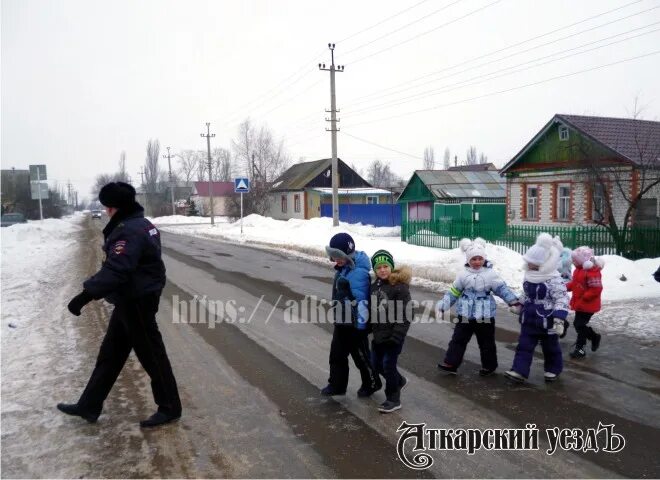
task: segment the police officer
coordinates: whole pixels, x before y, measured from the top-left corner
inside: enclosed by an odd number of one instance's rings
[[[132,349],[151,379],[152,390],[158,409],[152,416],[140,423],[141,427],[153,427],[177,420],[181,415],[181,405],[176,382],[156,320],[160,296],[166,281],[165,267],[161,257],[160,233],[144,216],[144,210],[135,200],[135,190],[131,185],[121,182],[113,182],[104,186],[99,192],[99,201],[103,204],[110,219],[103,231],[105,242],[103,247],[106,257],[99,271],[83,283],[84,290],[70,301],[68,308],[73,315],[79,316],[83,307],[91,301],[103,298],[114,305],[106,334],[101,345],[95,367],[84,391],[76,404],[58,404],[57,408],[65,413],[81,417],[91,423],[95,422],[101,413],[104,402],[123,367]]]

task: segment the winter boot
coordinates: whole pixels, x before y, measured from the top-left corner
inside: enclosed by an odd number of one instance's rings
[[[550,372],[545,372],[544,374],[544,378],[546,382],[554,382],[556,379],[557,381],[558,376],[557,374]]]
[[[575,359],[582,358],[586,357],[586,352],[584,351],[584,347],[582,346],[575,345],[573,351],[569,354],[571,358]]]
[[[444,362],[439,364],[438,363],[438,368],[443,371],[453,375],[457,375],[457,367],[455,367]]]
[[[481,368],[479,371],[479,375],[483,377],[489,376],[495,373],[496,368],[491,369]]]
[[[172,414],[158,411],[147,419],[140,422],[140,427],[145,428],[149,428],[158,426],[166,424],[175,421],[179,419],[181,415]]]
[[[64,413],[74,416],[78,416],[84,419],[90,423],[95,423],[97,420],[100,414],[97,414],[83,410],[76,404],[72,404],[58,403],[57,408]]]
[[[509,370],[504,373],[505,376],[511,380],[515,381],[513,382],[521,383],[525,382],[526,379],[520,374],[519,373],[512,370]]]
[[[397,410],[401,409],[401,402],[399,401],[395,401],[387,400],[381,404],[378,408],[379,412],[384,413],[391,413]]]
[[[599,334],[594,332],[591,343],[591,351],[593,352],[597,351],[600,345],[601,339],[602,338],[601,334]]]
[[[365,398],[369,397],[374,393],[382,388],[382,383],[379,377],[373,386],[366,385],[362,385],[357,392],[357,396],[361,398]]]
[[[400,387],[400,392],[404,390],[408,385],[408,380],[405,376],[401,375],[400,384],[399,389]]]
[[[322,396],[341,396],[346,394],[346,390],[340,391],[336,389],[331,385],[327,385],[327,386],[323,388],[320,392]]]

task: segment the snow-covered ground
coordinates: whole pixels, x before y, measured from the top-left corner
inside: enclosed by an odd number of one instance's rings
[[[293,220],[283,221],[257,215],[250,215],[243,220],[243,235],[240,231],[240,222],[227,222],[211,227],[206,218],[206,224],[171,226],[175,223],[187,223],[180,220],[194,217],[162,217],[153,220],[156,225],[168,225],[162,230],[209,238],[217,237],[242,243],[255,243],[285,250],[293,249],[325,260],[324,248],[333,234],[340,232],[347,232],[352,235],[356,243],[356,248],[370,255],[379,249],[386,249],[393,253],[396,263],[411,265],[417,279],[446,284],[452,282],[465,263],[465,257],[458,248],[449,250],[412,245],[401,241],[399,227],[387,228],[356,224],[340,223],[340,227],[333,227],[331,218],[316,218],[308,220]],[[660,298],[660,285],[651,276],[660,264],[660,258],[633,261],[614,255],[603,256],[606,263],[603,272],[604,293],[603,300],[612,301],[648,298]],[[502,246],[487,244],[487,255],[504,280],[512,287],[519,289],[523,281],[522,258],[520,254]]]

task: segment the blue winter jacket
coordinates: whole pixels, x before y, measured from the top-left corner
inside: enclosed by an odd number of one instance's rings
[[[356,251],[353,258],[353,264],[348,263],[343,267],[335,267],[336,271],[333,283],[332,300],[339,302],[334,311],[336,324],[345,324],[346,317],[350,317],[350,324],[361,330],[367,329],[369,318],[369,311],[368,302],[370,287],[370,275],[371,265],[369,257],[363,251]],[[350,292],[345,292],[340,288],[338,288],[338,283],[343,279],[348,282],[350,288]],[[351,308],[350,315],[343,307],[346,300],[350,301],[355,300],[355,306]]]
[[[465,269],[459,273],[451,288],[438,303],[438,308],[447,312],[457,302],[456,315],[464,319],[489,320],[496,317],[496,303],[493,294],[503,299],[508,305],[517,301],[517,297],[495,271],[492,267],[492,263],[488,262],[481,268],[474,270],[466,264]]]
[[[143,208],[137,202],[133,207],[124,211],[118,211],[110,220],[103,231],[105,241],[103,247],[105,258],[100,270],[83,283],[83,287],[96,299],[104,298],[111,303],[133,299],[149,293],[159,292],[163,289],[166,282],[165,267],[161,257],[160,233],[150,221],[144,218]]]

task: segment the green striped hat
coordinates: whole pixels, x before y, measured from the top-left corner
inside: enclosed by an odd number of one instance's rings
[[[372,268],[375,270],[379,264],[388,264],[393,271],[395,267],[393,256],[388,251],[381,249],[374,253],[371,259]]]

